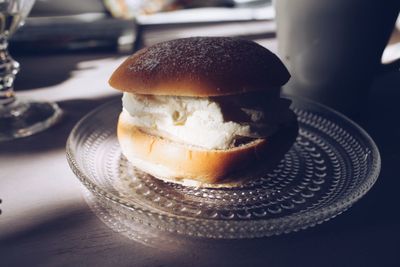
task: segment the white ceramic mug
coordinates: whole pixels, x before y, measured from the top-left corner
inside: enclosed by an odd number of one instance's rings
[[[369,88],[376,74],[399,67],[400,60],[384,67],[381,63],[381,56],[394,26],[399,11],[400,1],[392,0],[275,0],[277,26],[278,48],[280,56],[292,74],[292,78],[284,88],[284,93],[302,96],[326,104],[351,116],[362,111],[362,107],[366,102]]]

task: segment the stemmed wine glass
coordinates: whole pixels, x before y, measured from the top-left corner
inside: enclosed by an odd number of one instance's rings
[[[31,135],[48,128],[58,121],[61,116],[62,112],[57,104],[49,102],[37,102],[17,99],[14,94],[13,85],[15,77],[19,70],[19,63],[14,60],[9,54],[8,49],[8,40],[13,33],[22,25],[26,17],[34,4],[35,0],[0,0],[0,141],[10,140]]]

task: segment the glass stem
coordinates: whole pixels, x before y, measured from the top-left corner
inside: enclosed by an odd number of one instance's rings
[[[0,110],[4,106],[12,103],[15,101],[15,97],[13,87],[15,77],[19,70],[19,63],[13,59],[10,55],[8,51],[8,41],[6,36],[0,36]]]

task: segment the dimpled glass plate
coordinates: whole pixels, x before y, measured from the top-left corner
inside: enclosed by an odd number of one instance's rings
[[[295,231],[319,224],[339,214],[348,208],[368,191],[377,179],[380,169],[380,156],[375,144],[364,130],[340,114],[319,104],[297,99],[293,101],[292,108],[298,116],[299,134],[295,143],[275,169],[239,187],[228,189],[205,189],[184,186],[161,181],[134,168],[121,153],[116,134],[117,117],[121,109],[121,101],[114,101],[100,107],[83,118],[72,131],[67,144],[67,156],[70,166],[87,190],[86,198],[97,215],[112,228],[144,243],[156,243],[162,232],[174,237],[213,238],[224,239],[262,237]]]

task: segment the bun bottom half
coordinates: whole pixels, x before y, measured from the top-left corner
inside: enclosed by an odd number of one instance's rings
[[[260,174],[270,171],[277,165],[294,143],[298,133],[298,126],[295,114],[292,112],[291,119],[274,134],[266,139],[260,138],[236,147],[224,150],[207,150],[175,142],[145,133],[129,122],[128,118],[121,114],[118,121],[117,134],[123,155],[138,169],[155,177],[162,180],[189,186],[218,188],[223,187],[235,187],[251,179],[258,178]]]

